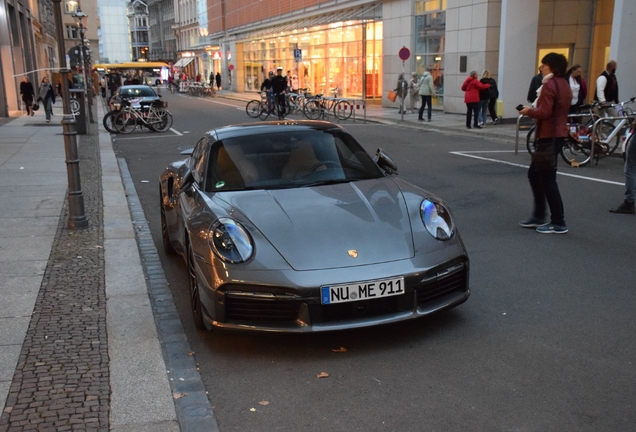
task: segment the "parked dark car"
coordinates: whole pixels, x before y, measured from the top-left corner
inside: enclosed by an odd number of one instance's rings
[[[120,100],[124,99],[131,103],[134,108],[139,108],[141,102],[151,102],[156,100],[160,100],[161,96],[151,87],[147,85],[125,85],[119,87],[109,102],[111,110],[119,109]]]
[[[160,207],[163,242],[166,252],[180,254],[187,262],[190,297],[195,323],[198,327],[281,332],[310,332],[346,329],[409,320],[462,304],[469,296],[469,259],[450,212],[445,204],[431,193],[399,179],[395,163],[380,148],[373,159],[344,128],[331,123],[314,121],[285,121],[229,126],[209,131],[199,140],[187,159],[170,164],[160,177]]]

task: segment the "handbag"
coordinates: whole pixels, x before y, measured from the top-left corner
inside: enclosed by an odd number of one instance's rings
[[[33,104],[31,108],[33,111],[37,111],[39,109],[39,105],[37,102]]]
[[[397,94],[395,91],[391,90],[388,91],[387,97],[391,102],[395,102],[397,98]]]

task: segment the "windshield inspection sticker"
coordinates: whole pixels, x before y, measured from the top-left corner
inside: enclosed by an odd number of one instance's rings
[[[225,182],[223,181],[219,181],[215,184],[215,188],[219,189],[224,187],[225,186]]]

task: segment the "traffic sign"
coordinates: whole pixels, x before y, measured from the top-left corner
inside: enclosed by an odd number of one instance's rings
[[[302,50],[300,49],[294,49],[294,59],[297,63],[298,62],[302,61]]]
[[[398,54],[401,60],[405,61],[409,59],[410,55],[410,51],[408,48],[404,47],[402,48],[401,48]]]

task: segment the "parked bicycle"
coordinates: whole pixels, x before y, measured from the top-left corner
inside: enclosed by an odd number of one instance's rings
[[[634,112],[628,105],[636,101],[636,96],[628,100],[611,106],[615,108],[621,117],[626,117],[619,121],[613,122],[609,120],[604,120],[597,126],[596,135],[593,130],[594,123],[601,118],[598,113],[601,104],[585,105],[580,109],[588,111],[582,114],[569,116],[568,126],[569,130],[568,140],[561,150],[560,155],[565,162],[574,167],[584,166],[590,163],[592,145],[594,145],[594,155],[597,164],[600,158],[609,156],[615,152],[621,142],[626,136],[625,132],[633,119]],[[529,130],[526,140],[528,152],[534,153],[536,125]]]
[[[314,120],[321,119],[325,119],[332,115],[341,120],[346,120],[351,117],[353,110],[353,104],[349,101],[345,99],[331,98],[325,97],[321,93],[306,101],[303,110],[304,115],[309,119]]]
[[[172,127],[173,121],[172,115],[166,108],[166,103],[162,101],[145,102],[141,102],[140,107],[136,108],[126,101],[122,101],[121,111],[114,117],[113,126],[119,133],[128,134],[133,132],[137,126],[142,127],[147,127],[150,131],[164,132],[168,130]]]

